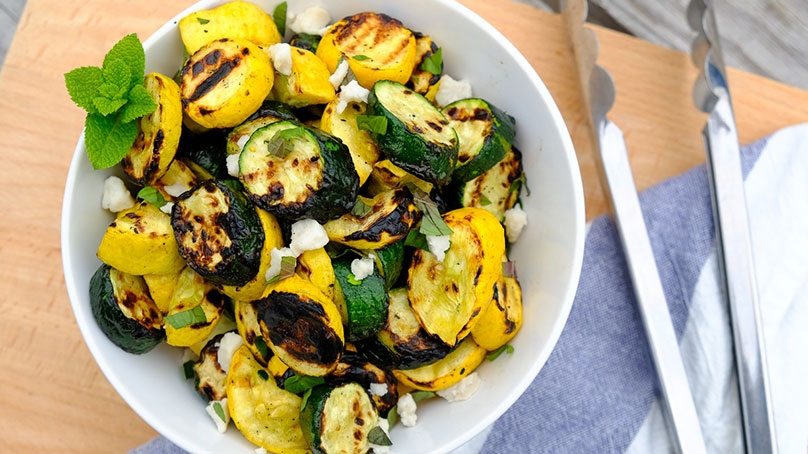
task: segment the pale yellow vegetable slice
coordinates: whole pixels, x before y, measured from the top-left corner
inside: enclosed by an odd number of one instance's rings
[[[393,370],[394,374],[401,384],[414,389],[430,391],[438,391],[454,385],[474,371],[484,360],[487,350],[476,344],[469,336],[459,344],[456,349],[443,358],[434,363],[414,369],[404,370]]]
[[[232,1],[210,10],[202,10],[192,13],[180,20],[178,26],[183,43],[188,54],[192,55],[199,49],[210,42],[224,38],[239,39],[246,39],[259,46],[265,47],[281,42],[281,37],[272,17],[255,4],[241,1]]]

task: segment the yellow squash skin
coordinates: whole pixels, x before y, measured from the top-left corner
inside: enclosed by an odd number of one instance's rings
[[[180,255],[169,216],[153,205],[145,201],[136,204],[133,208],[119,212],[115,220],[108,226],[97,251],[98,258],[103,262],[121,271],[134,275],[179,273],[185,266],[185,262]]]
[[[404,370],[393,370],[394,376],[399,380],[399,384],[415,389],[429,391],[438,391],[454,385],[474,371],[484,360],[487,350],[476,344],[472,338],[466,338],[459,344],[457,348],[443,358],[434,363],[414,369]]]
[[[301,398],[278,387],[270,371],[260,365],[246,346],[242,346],[236,352],[231,361],[226,380],[227,404],[230,415],[236,426],[249,441],[273,453],[282,454],[302,454],[311,452],[305,440],[299,421]],[[262,371],[269,379],[262,378],[258,371]]]
[[[181,70],[181,100],[184,112],[193,122],[205,128],[224,128],[237,126],[257,110],[269,94],[274,84],[274,69],[270,58],[261,48],[244,39],[228,39],[224,38],[205,45],[192,55]]]
[[[317,54],[326,64],[330,72],[334,72],[342,56],[346,59],[359,84],[369,90],[378,80],[392,80],[403,84],[409,80],[415,66],[416,54],[416,40],[413,34],[398,21],[386,15],[369,12],[363,12],[343,19],[332,25],[322,38],[317,49]]]
[[[307,50],[294,47],[290,48],[292,64],[291,74],[287,76],[276,72],[271,97],[276,100],[294,107],[301,107],[310,105],[327,104],[337,97],[335,90],[329,79],[331,74],[324,62],[313,53]]]
[[[206,321],[185,326],[176,329],[167,321],[165,325],[166,341],[169,345],[181,347],[188,347],[206,340],[217,326],[222,314],[224,303],[224,297],[210,284],[189,267],[186,267],[179,275],[176,286],[170,301],[167,317],[200,306],[204,312]]]
[[[158,180],[168,169],[174,159],[179,142],[182,126],[182,109],[179,86],[172,79],[156,72],[145,75],[144,86],[157,104],[155,111],[138,119],[138,134],[130,150],[124,158],[121,164],[124,171],[131,180],[139,185],[148,185]]]
[[[257,207],[255,208],[264,231],[265,237],[264,243],[262,248],[258,272],[255,277],[243,286],[229,286],[225,285],[221,286],[222,292],[235,300],[252,301],[260,298],[263,293],[266,289],[265,281],[265,275],[271,264],[271,251],[274,247],[279,249],[283,247],[283,239],[280,225],[274,215]]]
[[[516,278],[502,275],[497,282],[495,294],[493,300],[482,313],[471,331],[471,335],[477,344],[489,351],[496,350],[509,342],[516,335],[522,324],[522,294],[520,284]]]
[[[151,296],[161,313],[164,314],[168,313],[171,298],[178,281],[179,273],[174,273],[170,274],[148,274],[143,276]]]
[[[272,17],[255,4],[241,1],[231,1],[213,9],[194,12],[180,20],[178,26],[182,40],[188,55],[192,55],[203,46],[215,40],[226,38],[245,39],[261,47],[266,47],[281,42],[281,37]]]
[[[360,186],[364,185],[373,170],[373,166],[379,158],[381,152],[378,146],[371,137],[369,132],[358,128],[356,117],[365,114],[366,105],[361,103],[350,103],[341,114],[337,110],[338,98],[326,106],[319,125],[321,129],[341,139],[349,149],[353,162],[360,179]]]
[[[310,281],[330,299],[334,299],[336,280],[331,260],[324,247],[303,252],[297,259],[297,264],[296,273],[300,276]]]

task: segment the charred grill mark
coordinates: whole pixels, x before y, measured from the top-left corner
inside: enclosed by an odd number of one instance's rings
[[[204,64],[209,66],[213,66],[214,65],[218,62],[221,57],[221,51],[217,49],[212,52],[208,54],[204,57]]]
[[[363,55],[368,51],[383,45],[385,50],[384,54],[374,54],[372,61],[382,67],[395,60],[404,53],[413,35],[404,28],[401,22],[384,14],[366,13],[360,13],[343,19],[334,28],[334,39],[343,52],[350,56]]]
[[[218,56],[214,64],[219,62],[219,66],[209,75],[196,86],[196,88],[188,98],[183,99],[184,102],[192,102],[198,100],[209,92],[214,88],[231,73],[233,69],[241,63],[241,57],[235,57],[229,60],[221,58],[220,52],[217,50],[204,57],[206,64],[211,56],[218,53]]]
[[[435,123],[431,121],[427,121],[427,125],[431,128],[437,132],[442,132],[443,128],[443,126]]]
[[[409,208],[409,204],[397,204],[395,210],[387,215],[378,218],[364,229],[350,234],[344,238],[348,241],[364,240],[372,242],[376,242],[381,241],[386,234],[391,237],[402,237],[408,233],[415,220],[414,214]]]
[[[474,286],[478,285],[479,279],[480,276],[483,270],[482,268],[483,268],[481,264],[477,269],[475,273],[475,275],[473,281]]]

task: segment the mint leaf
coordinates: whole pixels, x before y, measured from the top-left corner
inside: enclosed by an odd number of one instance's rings
[[[97,113],[87,114],[85,121],[85,141],[89,159],[94,169],[102,169],[111,167],[120,162],[129,151],[137,136],[138,130],[137,124],[133,122],[121,122],[119,116],[105,116]]]
[[[139,84],[143,84],[145,69],[145,53],[142,44],[135,33],[126,36],[116,43],[106,55],[103,62],[102,68],[107,69],[115,60],[119,60],[128,66],[130,75],[130,79],[128,86]]]
[[[123,98],[129,89],[131,77],[130,69],[126,62],[121,60],[113,60],[102,69],[105,85],[109,84],[113,88],[109,90],[115,94],[114,98]]]
[[[255,338],[255,346],[258,351],[261,355],[264,360],[268,360],[270,357],[270,352],[269,348],[264,339],[263,336],[260,335]]]
[[[326,381],[321,377],[316,377],[296,374],[288,378],[284,382],[284,389],[289,392],[296,394],[300,394]]]
[[[432,201],[426,193],[414,186],[410,188],[413,195],[413,201],[417,208],[424,214],[419,229],[420,233],[433,236],[450,235],[452,231],[443,219],[434,201]]]
[[[163,319],[175,329],[180,329],[193,324],[207,322],[206,314],[201,306],[195,306],[195,307],[176,313],[167,316]]]
[[[356,56],[352,56],[351,58],[357,61],[365,61],[370,60],[370,57],[369,57],[365,55],[354,55]]]
[[[272,14],[273,20],[282,38],[284,36],[286,31],[287,9],[287,2],[284,1],[276,6]]]
[[[183,364],[183,371],[184,377],[186,380],[190,379],[195,378],[196,374],[195,369],[194,371],[194,366],[196,362],[193,360],[189,360],[184,363]]]
[[[228,422],[225,415],[224,410],[222,407],[221,402],[217,401],[213,401],[213,407],[214,411],[219,418],[224,422]]]
[[[410,393],[415,403],[422,401],[421,400],[432,398],[437,396],[436,392],[430,391],[412,391]]]
[[[97,113],[97,109],[93,103],[93,99],[98,96],[98,87],[104,83],[103,71],[97,67],[87,66],[76,68],[65,74],[65,83],[69,94],[74,103],[89,113]]]
[[[201,17],[197,17],[197,21],[202,25],[208,24],[211,21],[209,20]]]
[[[382,135],[386,134],[388,125],[387,118],[383,116],[363,115],[356,115],[357,128],[360,130],[364,130]]]
[[[419,66],[420,70],[436,75],[441,75],[443,67],[442,56],[442,48],[438,48],[435,52],[424,58]]]
[[[356,217],[361,218],[372,212],[372,207],[365,203],[361,198],[357,198],[353,207],[350,214]]]
[[[384,430],[379,426],[375,426],[368,434],[368,441],[372,444],[380,446],[392,446],[392,442]]]
[[[106,116],[112,114],[116,112],[125,104],[126,104],[126,100],[122,98],[113,98],[100,96],[93,99],[93,104],[96,108],[99,114]]]
[[[127,95],[127,102],[121,113],[121,122],[129,122],[154,112],[158,105],[143,85],[134,85],[129,91]]]
[[[165,204],[165,200],[162,194],[155,188],[150,186],[146,186],[141,189],[137,194],[137,198],[144,200],[157,207],[161,207]]]
[[[429,251],[429,246],[427,241],[425,235],[421,233],[418,229],[411,229],[406,236],[404,246],[412,247]]]

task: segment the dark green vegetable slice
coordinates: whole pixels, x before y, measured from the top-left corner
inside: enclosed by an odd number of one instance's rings
[[[483,174],[465,183],[453,187],[452,192],[458,201],[457,205],[465,207],[475,207],[482,208],[494,214],[500,221],[504,220],[504,214],[506,210],[512,208],[518,200],[524,178],[521,153],[516,147],[512,147],[500,161]]]
[[[346,328],[345,333],[346,340],[351,341],[363,339],[374,335],[381,329],[385,322],[387,315],[387,309],[389,304],[384,279],[374,265],[374,273],[360,280],[356,280],[351,271],[352,256],[345,256],[332,261],[337,284],[337,291],[341,292],[344,310],[343,316],[347,317],[342,321]]]
[[[211,178],[224,179],[229,177],[226,165],[226,141],[229,130],[223,129],[213,129],[199,133],[195,133],[183,127],[183,129],[177,153],[177,157],[186,159],[191,168],[199,175],[200,169]]]
[[[512,145],[515,135],[515,122],[514,118],[491,104],[479,98],[467,98],[448,105],[442,111],[458,135],[459,143],[458,162],[452,177],[454,181],[463,183],[477,177],[488,170],[503,158]]]
[[[134,354],[142,354],[151,350],[164,340],[166,334],[162,328],[163,320],[159,310],[149,294],[148,289],[142,277],[124,273],[104,264],[96,270],[90,281],[89,289],[91,310],[99,327],[109,340],[125,351]]]
[[[300,421],[304,436],[314,454],[323,454],[353,452],[362,453],[369,451],[368,433],[377,426],[378,415],[370,398],[365,390],[358,383],[348,383],[336,387],[326,384],[314,387],[300,414]]]
[[[172,225],[181,255],[192,269],[213,284],[237,286],[244,285],[257,275],[260,263],[260,255],[264,240],[263,228],[254,207],[240,191],[234,190],[222,181],[214,180],[205,180],[178,198],[172,210]]]
[[[376,258],[376,266],[380,273],[384,277],[385,283],[385,288],[388,290],[394,286],[398,280],[404,267],[405,244],[405,240],[403,239],[382,248],[378,249],[373,252]]]
[[[278,216],[293,219],[309,217],[323,223],[350,211],[354,204],[360,182],[347,147],[338,139],[326,133],[289,121],[280,121],[258,129],[253,133],[241,152],[239,163],[241,179],[252,201],[258,206]]]
[[[396,405],[398,398],[398,389],[397,380],[392,372],[384,370],[366,359],[361,353],[354,351],[348,345],[337,367],[328,378],[331,382],[339,384],[353,382],[360,384],[366,390],[370,390],[370,395],[380,416],[387,417],[389,411]]]
[[[294,47],[296,47],[307,50],[313,53],[316,53],[317,48],[322,37],[319,35],[303,33],[299,33],[294,35],[291,39],[289,44]]]
[[[378,81],[373,87],[368,98],[367,115],[387,117],[387,128],[385,133],[372,132],[372,137],[393,163],[423,180],[442,186],[449,181],[458,158],[458,138],[445,116],[429,101],[422,95],[399,83],[391,81]]]

